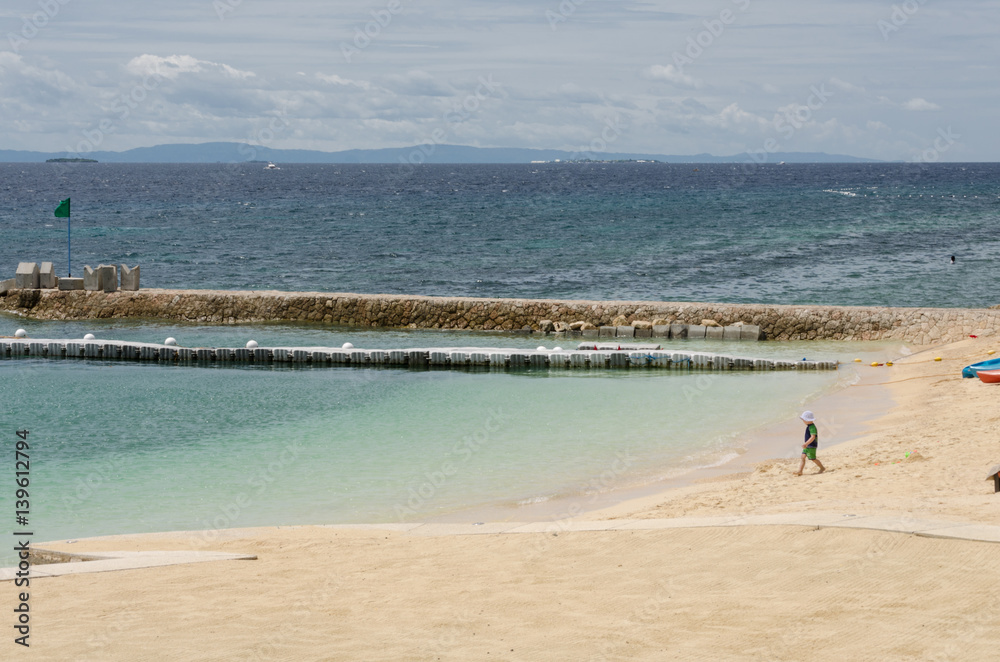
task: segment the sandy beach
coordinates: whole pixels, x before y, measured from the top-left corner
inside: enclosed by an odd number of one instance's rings
[[[190,533],[172,533],[44,543],[37,546],[76,552],[203,549],[257,555],[254,561],[225,561],[33,580],[31,655],[48,660],[990,660],[1000,645],[1000,547],[995,543],[930,538],[884,530],[778,525],[600,531],[545,530],[534,533],[440,535],[316,526],[232,530],[207,546]],[[1000,524],[1000,500],[985,472],[1000,461],[995,387],[959,377],[961,366],[988,358],[997,341],[971,339],[919,353],[884,370],[894,404],[858,438],[818,452],[829,470],[820,476],[809,462],[804,476],[796,476],[798,459],[765,460],[747,471],[630,500],[578,518],[602,521],[824,513],[889,516],[903,522],[921,520]],[[849,412],[830,420],[816,410],[821,435],[850,427]],[[7,637],[3,654],[29,657]],[[7,604],[13,603],[14,584],[4,582]]]

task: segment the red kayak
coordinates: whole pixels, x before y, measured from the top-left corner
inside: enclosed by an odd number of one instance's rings
[[[985,383],[1000,383],[1000,369],[995,369],[991,370],[980,370],[976,372],[981,381]]]

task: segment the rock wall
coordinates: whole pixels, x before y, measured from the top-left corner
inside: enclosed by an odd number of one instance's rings
[[[216,324],[230,324],[269,321],[298,321],[347,326],[485,330],[552,329],[578,322],[596,326],[619,326],[635,322],[699,324],[710,319],[724,326],[740,323],[758,325],[765,339],[786,340],[840,339],[851,340],[895,339],[921,345],[958,341],[971,335],[990,336],[1000,330],[1000,309],[905,308],[607,301],[572,301],[257,291],[143,290],[135,292],[106,292],[35,290],[10,290],[0,300],[4,311],[40,319],[145,318]]]

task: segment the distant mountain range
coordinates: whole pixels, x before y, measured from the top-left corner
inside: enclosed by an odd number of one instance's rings
[[[82,154],[0,150],[0,162],[43,162],[49,159],[84,157],[107,163],[223,163],[257,161],[284,163],[374,164],[383,163],[488,164],[578,160],[588,158],[605,161],[632,160],[652,160],[669,163],[746,163],[752,158],[747,153],[725,156],[702,154],[688,156],[627,153],[584,154],[552,149],[483,148],[445,144],[363,150],[359,149],[334,152],[276,149],[233,142],[214,142],[197,144],[172,144],[138,148],[120,152],[96,151]],[[873,163],[879,161],[844,155],[823,153],[780,152],[767,155],[766,163]]]

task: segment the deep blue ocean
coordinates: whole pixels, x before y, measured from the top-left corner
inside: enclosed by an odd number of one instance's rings
[[[246,289],[507,297],[976,307],[1000,303],[992,277],[1000,242],[1000,164],[708,165],[637,163],[560,163],[521,165],[281,165],[281,170],[265,170],[261,163],[205,165],[117,164],[0,164],[0,276],[11,277],[19,261],[53,261],[60,276],[67,271],[66,221],[52,216],[60,199],[72,197],[72,270],[79,276],[85,263],[141,264],[144,287]]]

